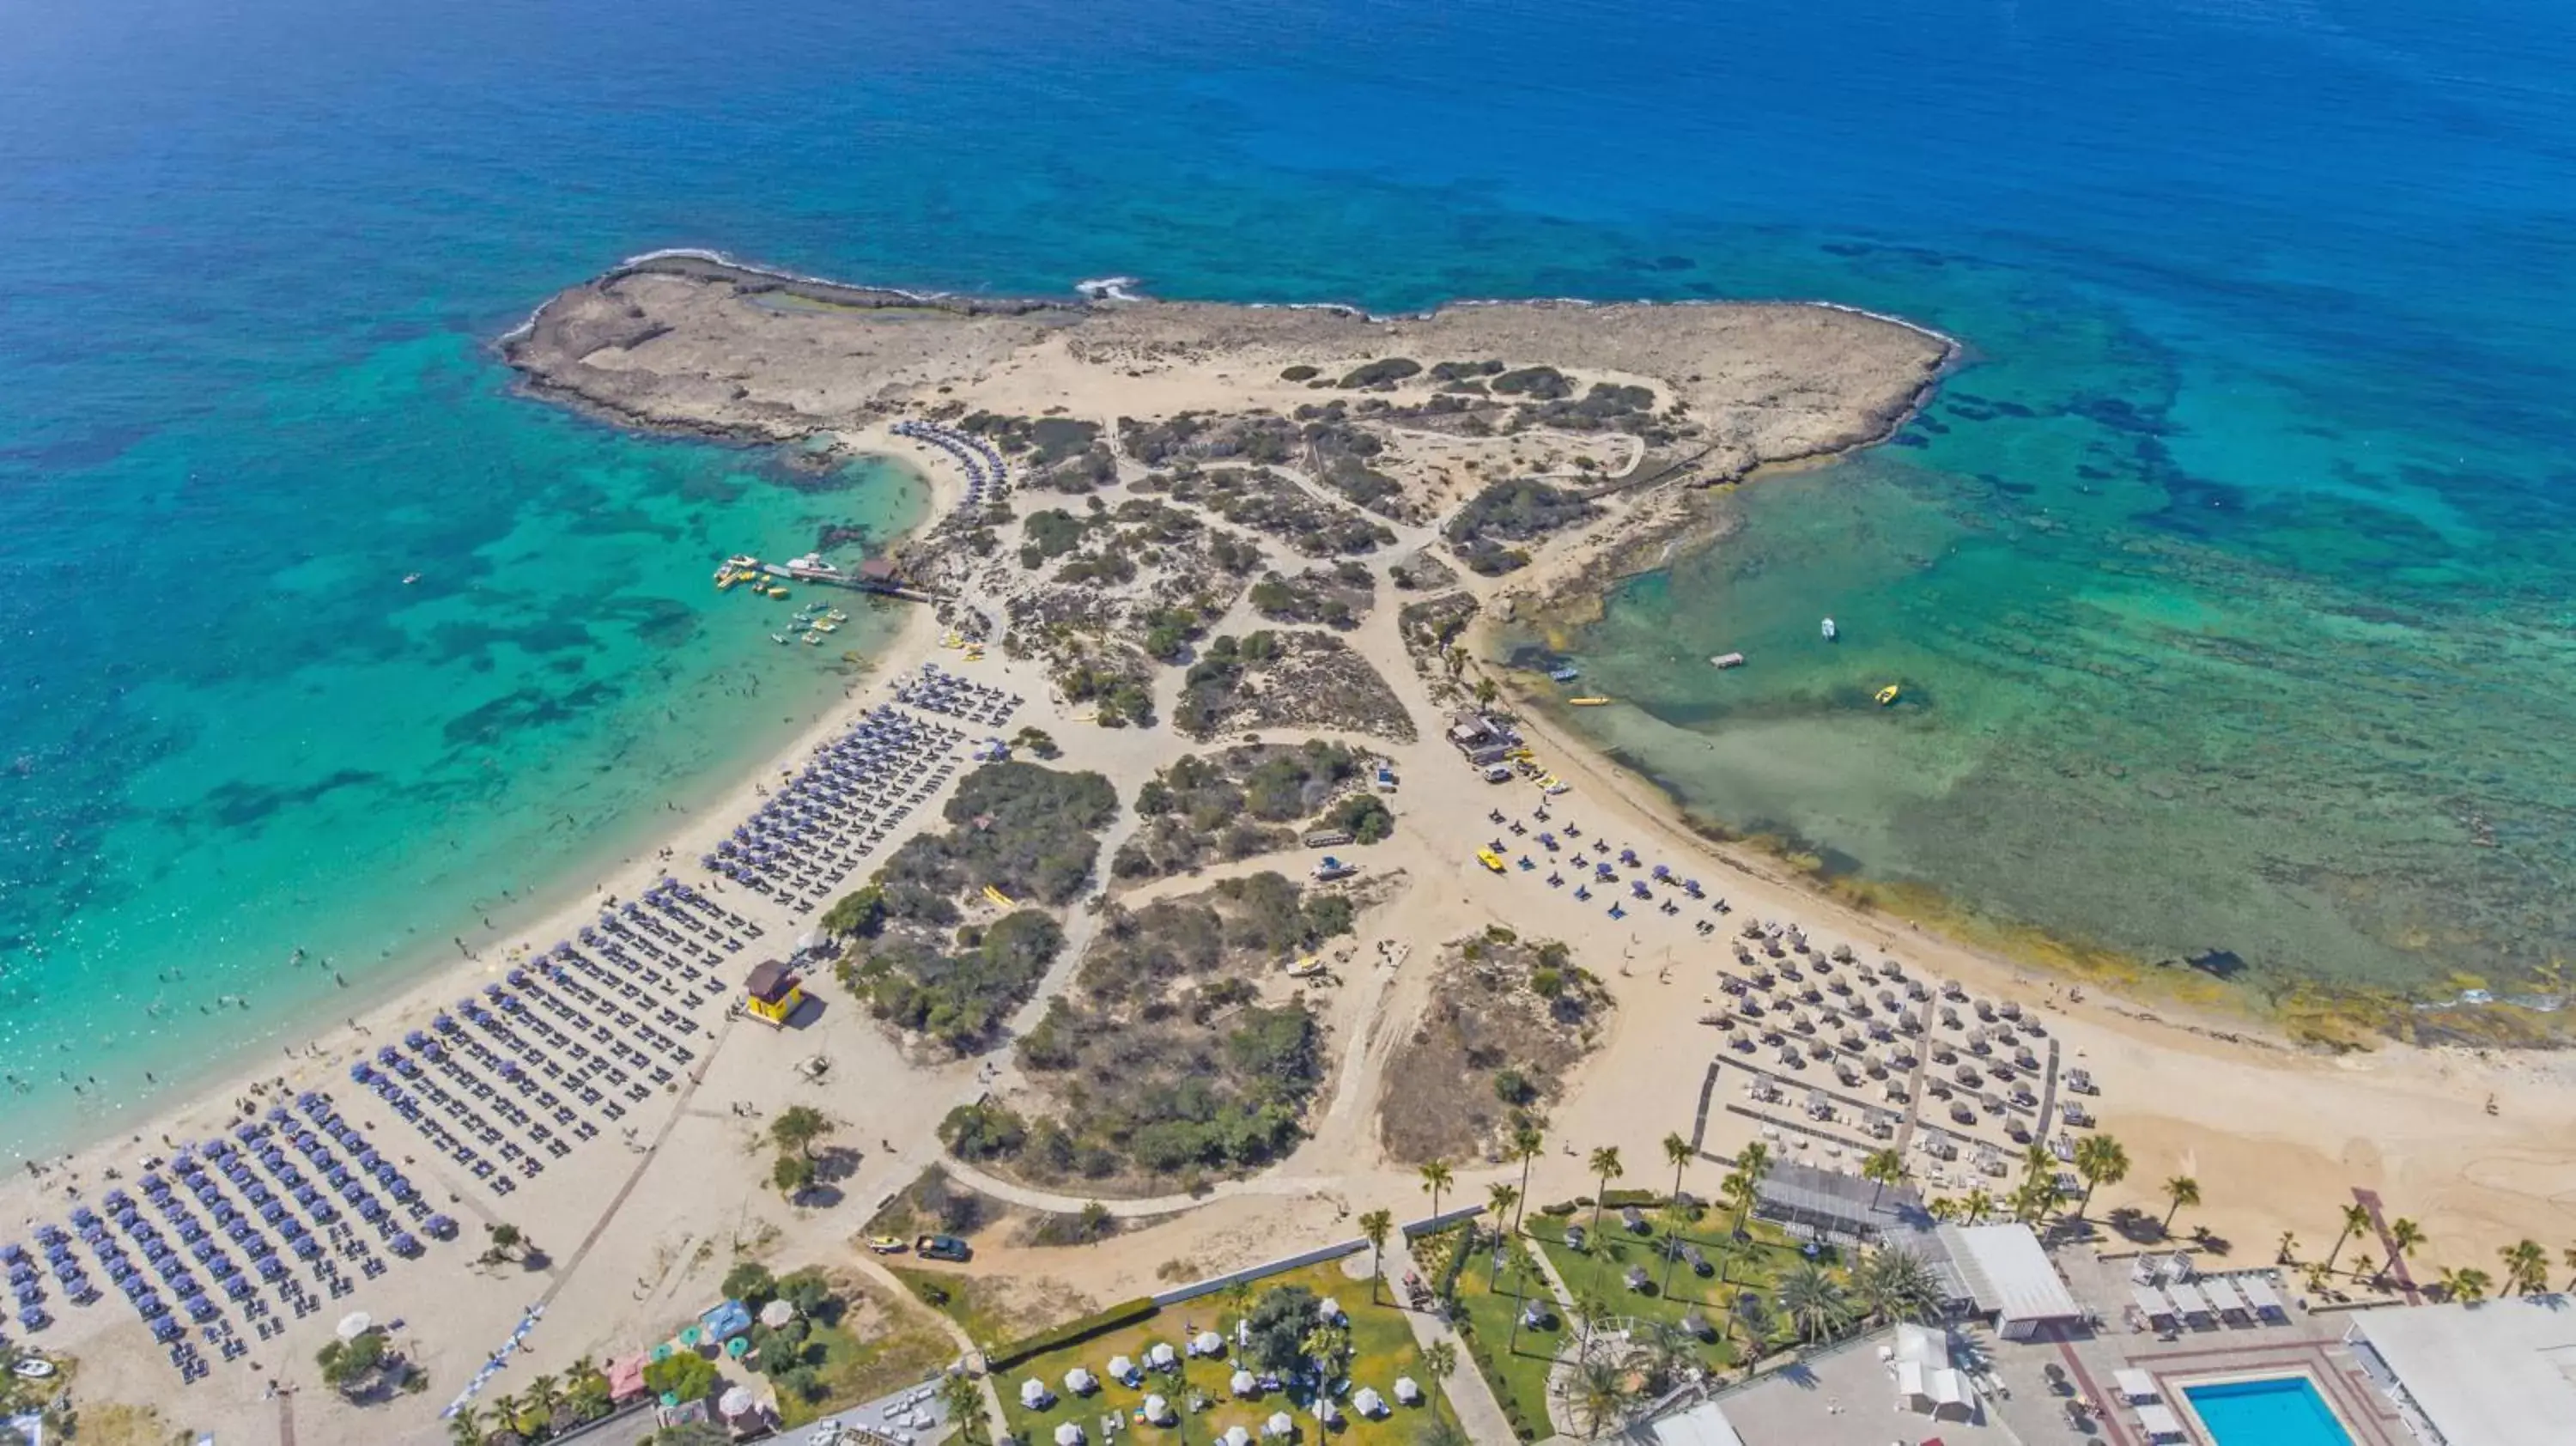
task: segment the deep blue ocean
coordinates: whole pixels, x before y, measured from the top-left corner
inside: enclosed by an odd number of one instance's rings
[[[505,926],[514,901],[619,852],[762,752],[840,686],[707,588],[721,554],[804,547],[827,522],[900,529],[919,499],[895,470],[812,476],[771,455],[624,437],[514,396],[489,344],[551,291],[643,250],[686,245],[853,280],[965,291],[1060,292],[1081,278],[1132,274],[1163,295],[1415,307],[1458,296],[1817,297],[1899,312],[1959,335],[1972,362],[1899,447],[1744,494],[1737,542],[1630,588],[1572,645],[1630,705],[1587,722],[1717,820],[1782,836],[1841,871],[1917,884],[1993,916],[2140,953],[2221,951],[2262,973],[2432,988],[2522,978],[2571,947],[2576,589],[2576,11],[2536,0],[1705,4],[930,0],[696,8],[651,0],[429,0],[393,8],[299,0],[0,0],[0,738],[0,1056],[24,1085],[0,1140],[103,1128],[174,1078],[297,1038],[337,1002]],[[1670,661],[1723,640],[1758,652],[1733,693]],[[1850,654],[1798,653],[1820,612],[1848,615]],[[1902,716],[1857,706],[1886,673],[1910,684]]]

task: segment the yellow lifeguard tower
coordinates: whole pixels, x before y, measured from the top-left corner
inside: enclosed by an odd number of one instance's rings
[[[785,1027],[807,998],[801,988],[801,979],[786,964],[774,960],[761,963],[752,970],[745,982],[747,995],[746,1006],[751,1016],[775,1027]]]

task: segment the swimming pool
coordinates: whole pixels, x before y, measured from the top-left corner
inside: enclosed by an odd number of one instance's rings
[[[2285,1376],[2184,1388],[2183,1392],[2214,1446],[2353,1446],[2352,1440],[2308,1376]]]

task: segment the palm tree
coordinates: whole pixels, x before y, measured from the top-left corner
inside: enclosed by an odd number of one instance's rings
[[[1445,1391],[1445,1382],[1455,1372],[1458,1362],[1457,1348],[1450,1339],[1437,1339],[1421,1350],[1421,1359],[1424,1370],[1434,1378],[1434,1386],[1429,1394],[1435,1422],[1441,1419],[1441,1405]]]
[[[1854,1283],[1862,1304],[1870,1318],[1891,1322],[1904,1321],[1928,1322],[1938,1316],[1943,1305],[1940,1286],[1925,1259],[1902,1247],[1888,1246],[1873,1253],[1855,1273]]]
[[[456,1412],[449,1420],[449,1436],[454,1446],[479,1446],[486,1434],[487,1421],[483,1410],[468,1402],[457,1407]]]
[[[2045,1144],[2035,1140],[2025,1149],[2023,1181],[2016,1192],[2015,1218],[2027,1217],[2034,1226],[2058,1197],[2054,1182],[2055,1158]]]
[[[2447,1298],[2462,1303],[2474,1303],[2484,1299],[2492,1284],[2491,1278],[2483,1271],[2474,1267],[2458,1268],[2444,1268],[2440,1275],[2440,1285]]]
[[[1492,1267],[1489,1272],[1489,1286],[1497,1282],[1502,1257],[1506,1242],[1505,1218],[1519,1199],[1518,1189],[1506,1182],[1495,1182],[1488,1185],[1488,1207],[1494,1216],[1495,1248]]]
[[[1747,1288],[1738,1290],[1730,1305],[1730,1316],[1734,1325],[1744,1332],[1748,1352],[1744,1367],[1750,1373],[1766,1353],[1771,1340],[1777,1330],[1777,1322],[1769,1300],[1758,1291]]]
[[[2562,1261],[2572,1272],[2576,1272],[2576,1246],[2565,1247],[2562,1253]],[[2567,1293],[2576,1294],[2576,1275],[2571,1275],[2570,1282],[2566,1289]]]
[[[1569,1415],[1587,1439],[1594,1439],[1623,1416],[1628,1399],[1627,1374],[1620,1363],[1589,1353],[1578,1361],[1565,1388],[1565,1402]]]
[[[1439,1213],[1441,1197],[1454,1183],[1454,1176],[1450,1165],[1445,1160],[1434,1159],[1421,1167],[1419,1172],[1423,1190],[1432,1197],[1432,1214],[1436,1217]]]
[[[2352,1277],[2357,1281],[2369,1282],[2376,1280],[2378,1262],[2374,1256],[2366,1251],[2357,1257],[2351,1272]]]
[[[529,1381],[525,1392],[528,1409],[537,1415],[541,1421],[550,1422],[556,1408],[563,1400],[559,1378],[550,1374],[540,1374]]]
[[[944,1408],[947,1419],[959,1425],[962,1441],[972,1446],[986,1446],[990,1437],[984,1397],[973,1378],[961,1370],[944,1375],[939,1386],[939,1398]]]
[[[2161,1233],[2169,1237],[2172,1220],[2181,1208],[2198,1206],[2201,1202],[2200,1188],[2195,1178],[2179,1175],[2166,1180],[2163,1190],[2169,1201],[2169,1210],[2160,1227]]]
[[[1384,1208],[1365,1212],[1359,1219],[1359,1226],[1372,1247],[1372,1287],[1371,1304],[1377,1303],[1382,1276],[1384,1248],[1393,1231],[1392,1213]]]
[[[520,1418],[523,1408],[522,1402],[515,1395],[503,1394],[495,1397],[491,1403],[491,1411],[496,1429],[519,1435],[525,1434],[520,1428]]]
[[[1790,1268],[1778,1283],[1778,1302],[1782,1312],[1802,1339],[1812,1343],[1827,1340],[1849,1328],[1855,1315],[1848,1295],[1841,1284],[1818,1262],[1802,1259]]]
[[[2086,1218],[2094,1192],[2098,1187],[2119,1184],[2126,1176],[2131,1166],[2124,1149],[2116,1139],[2108,1135],[2098,1134],[2086,1137],[2075,1146],[2075,1170],[2086,1185],[2077,1213],[2079,1219]]]
[[[2276,1247],[2276,1264],[2288,1265],[2293,1263],[2297,1246],[2297,1240],[2293,1232],[2284,1230]]]
[[[1606,1259],[1607,1252],[1598,1250],[1599,1219],[1610,1181],[1621,1177],[1624,1172],[1618,1149],[1614,1146],[1596,1147],[1590,1154],[1588,1163],[1599,1182],[1595,1195],[1590,1232],[1599,1259]]]
[[[1986,1215],[1995,1209],[1994,1197],[1980,1185],[1972,1188],[1959,1204],[1959,1215],[1964,1222],[1971,1225],[1982,1223]]]
[[[1863,1163],[1860,1175],[1878,1187],[1873,1193],[1873,1208],[1879,1203],[1885,1188],[1902,1185],[1907,1178],[1908,1168],[1901,1152],[1893,1148],[1885,1148],[1870,1154]]]
[[[2540,1293],[2545,1287],[2549,1262],[2546,1250],[2535,1241],[2525,1238],[2510,1246],[2499,1248],[2498,1255],[2504,1270],[2504,1283],[2509,1292],[2521,1294]]]
[[[2331,1271],[2343,1245],[2355,1235],[2372,1229],[2371,1214],[2364,1205],[2356,1202],[2341,1207],[2341,1229],[2324,1262],[2326,1269]]]
[[[1514,1229],[1516,1234],[1520,1228],[1529,1196],[1529,1174],[1532,1163],[1543,1151],[1545,1142],[1543,1133],[1533,1124],[1525,1121],[1514,1129],[1511,1153],[1521,1163],[1521,1177],[1519,1186],[1521,1205],[1515,1216]]]
[[[2388,1241],[2394,1252],[2390,1263],[2392,1267],[2402,1264],[2410,1254],[2429,1243],[2429,1238],[2417,1223],[2408,1218],[2401,1217],[2388,1225]]]
[[[1742,1234],[1745,1217],[1758,1202],[1760,1187],[1772,1164],[1770,1152],[1765,1144],[1756,1141],[1749,1144],[1737,1156],[1736,1170],[1745,1180],[1735,1231]]]
[[[1684,1169],[1697,1153],[1694,1145],[1676,1133],[1668,1133],[1660,1143],[1667,1162],[1673,1166],[1674,1176],[1671,1195],[1677,1201],[1680,1194]]]

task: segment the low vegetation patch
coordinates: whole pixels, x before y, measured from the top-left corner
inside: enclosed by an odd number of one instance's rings
[[[1112,904],[1076,978],[1075,989],[1019,1042],[1018,1062],[1050,1095],[1049,1105],[1024,1115],[987,1104],[971,1120],[952,1115],[949,1145],[963,1156],[1008,1162],[1016,1172],[1044,1181],[1082,1179],[1152,1190],[1257,1168],[1282,1156],[1302,1138],[1305,1110],[1324,1076],[1323,1029],[1301,993],[1288,986],[1282,966],[1351,931],[1357,904],[1346,891],[1305,889],[1276,873],[1261,873],[1134,910]]]
[[[1288,578],[1271,571],[1249,589],[1252,605],[1263,617],[1283,623],[1319,623],[1341,630],[1355,629],[1375,599],[1375,578],[1368,568],[1355,562],[1342,561],[1327,569],[1313,567]]]
[[[1259,630],[1238,639],[1229,634],[1216,637],[1186,676],[1184,690],[1174,709],[1174,727],[1185,735],[1203,739],[1230,732],[1273,727],[1306,727],[1339,729],[1409,742],[1416,736],[1415,725],[1398,698],[1370,664],[1329,633]]]
[[[963,1052],[985,1047],[1001,1020],[1027,997],[1063,944],[1061,926],[1044,908],[1068,905],[1087,887],[1098,855],[1099,834],[1117,813],[1116,792],[1100,774],[1062,772],[1031,763],[1005,760],[969,773],[944,808],[947,831],[921,833],[904,843],[863,889],[837,902],[823,921],[833,932],[855,940],[836,968],[841,981],[880,1018]],[[960,901],[980,911],[989,904],[988,887],[1023,905],[986,922],[970,923]]]
[[[1472,570],[1484,575],[1501,575],[1527,565],[1528,553],[1505,543],[1530,541],[1601,515],[1603,510],[1576,493],[1533,478],[1518,478],[1487,486],[1450,521],[1444,535],[1454,553]]]
[[[1396,540],[1388,528],[1345,506],[1320,500],[1267,468],[1220,467],[1204,469],[1188,463],[1136,483],[1137,491],[1166,493],[1176,500],[1196,503],[1238,527],[1277,538],[1297,552],[1312,557],[1365,554]]]
[[[1594,1047],[1602,1013],[1611,1006],[1607,991],[1563,943],[1525,941],[1499,925],[1442,946],[1424,1019],[1388,1064],[1380,1131],[1391,1156],[1407,1162],[1491,1156],[1519,1124],[1541,1118],[1562,1095],[1568,1071]]]
[[[1112,876],[1122,881],[1141,881],[1294,846],[1303,824],[1365,784],[1373,757],[1342,743],[1312,739],[1300,745],[1239,745],[1203,755],[1185,755],[1140,787],[1135,806],[1140,825],[1112,861]]]

